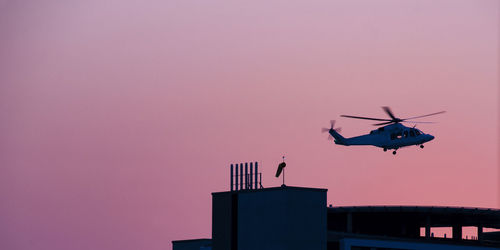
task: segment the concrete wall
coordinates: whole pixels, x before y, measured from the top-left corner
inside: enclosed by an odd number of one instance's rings
[[[211,246],[211,240],[209,239],[194,239],[192,240],[186,240],[174,241],[172,242],[173,246],[173,250],[208,250],[212,249]]]
[[[236,241],[235,229],[237,221],[236,222],[237,209],[235,209],[237,204],[237,192],[225,192],[221,193],[212,193],[212,245],[214,250],[233,250],[236,246]]]
[[[326,190],[322,189],[313,189],[289,187],[285,187],[249,192],[240,192],[238,196],[237,229],[237,250],[252,250],[256,249],[267,250],[279,250],[283,249],[290,250],[298,249],[321,250],[326,250],[326,238],[327,234],[326,215]]]
[[[212,245],[214,250],[266,250],[295,249],[326,250],[327,224],[326,189],[321,189],[290,187],[273,188],[227,192],[213,193],[212,230]]]
[[[415,242],[390,241],[386,240],[357,239],[355,238],[345,238],[340,240],[340,250],[350,250],[354,247],[360,247],[376,249],[394,249],[429,250],[488,250],[499,249],[492,247],[468,246],[448,244],[419,243]]]

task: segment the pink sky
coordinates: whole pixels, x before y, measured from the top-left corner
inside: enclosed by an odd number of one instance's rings
[[[170,249],[172,240],[211,237],[211,192],[228,190],[230,163],[260,161],[264,187],[278,186],[281,180],[272,177],[283,153],[287,158],[287,185],[328,188],[328,202],[337,205],[418,205],[500,207],[498,159],[499,35],[499,0],[465,1],[399,1],[219,1],[4,1],[0,6],[0,249]],[[363,134],[374,128],[369,121],[338,118],[342,114],[385,117],[380,106],[391,106],[397,116],[406,117],[446,110],[446,114],[426,119],[440,123],[417,125],[420,129],[437,137],[423,149],[413,147],[399,150],[397,156],[373,147],[344,147],[335,145],[319,130],[335,118],[345,137]]]

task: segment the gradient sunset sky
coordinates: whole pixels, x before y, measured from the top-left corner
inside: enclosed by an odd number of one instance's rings
[[[496,0],[461,0],[199,1],[66,0],[22,1],[0,0],[0,249],[30,250],[139,249],[170,249],[172,240],[211,237],[211,192],[229,190],[229,164],[249,161],[259,161],[265,187],[279,186],[282,180],[274,178],[275,168],[285,154],[287,185],[327,188],[329,205],[413,205],[460,206],[500,208],[498,157],[499,123],[499,27],[500,2]],[[343,114],[386,118],[380,106],[390,106],[399,118],[447,110],[445,114],[422,120],[439,123],[416,125],[420,129],[437,137],[423,149],[414,147],[399,149],[397,156],[373,147],[344,147],[332,144],[320,130],[334,118],[346,137],[364,134],[373,129],[372,122],[338,117]]]

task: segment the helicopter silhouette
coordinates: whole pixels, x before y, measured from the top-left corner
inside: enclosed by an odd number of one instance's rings
[[[432,140],[435,138],[433,135],[427,134],[414,127],[408,127],[401,124],[402,122],[419,123],[434,123],[432,122],[411,121],[411,119],[416,119],[444,113],[445,111],[402,119],[395,116],[389,107],[385,106],[383,109],[390,119],[373,118],[347,115],[341,115],[341,117],[369,120],[381,121],[383,122],[372,125],[377,126],[385,125],[369,132],[369,134],[348,138],[343,137],[340,133],[340,128],[334,128],[335,120],[330,121],[332,127],[328,128],[322,128],[322,132],[329,132],[329,139],[334,139],[335,144],[347,146],[356,145],[369,145],[382,148],[385,151],[392,149],[394,156],[399,148],[416,145],[424,148],[423,144]]]

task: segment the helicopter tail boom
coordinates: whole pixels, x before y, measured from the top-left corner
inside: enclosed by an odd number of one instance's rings
[[[331,129],[328,131],[331,136],[335,139],[335,143],[337,144],[344,145],[349,145],[346,140],[346,138],[345,138],[341,135],[335,130],[333,129]]]

